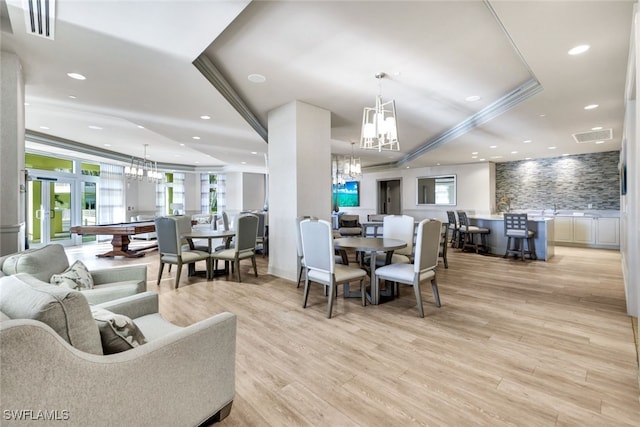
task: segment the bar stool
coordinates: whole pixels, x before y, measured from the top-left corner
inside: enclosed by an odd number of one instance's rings
[[[460,221],[459,231],[462,238],[462,250],[469,248],[473,249],[476,253],[480,253],[480,249],[482,248],[483,252],[488,252],[488,246],[486,242],[486,236],[490,233],[490,229],[471,225],[465,211],[457,211],[458,217]],[[476,234],[480,236],[479,243],[475,238]]]
[[[535,251],[534,240],[535,232],[528,230],[528,218],[527,214],[514,214],[504,213],[504,229],[505,235],[508,239],[507,246],[504,257],[505,258],[511,253],[513,253],[523,261],[525,260],[525,255],[529,255],[529,258],[535,260],[537,257]],[[524,243],[526,239],[527,245],[527,250],[524,249]]]
[[[448,223],[448,228],[451,233],[450,244],[452,248],[458,247],[461,240],[460,235],[459,225],[454,211],[447,211]]]

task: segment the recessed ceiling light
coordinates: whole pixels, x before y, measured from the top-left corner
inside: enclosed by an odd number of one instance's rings
[[[486,159],[485,158],[481,158],[481,159],[478,160],[480,161],[485,161]]]
[[[24,103],[25,106],[29,106],[30,104],[27,102]]]
[[[256,155],[257,153],[258,152],[252,151],[251,154]]]
[[[491,159],[499,159],[504,157],[500,155],[499,155],[497,156],[491,156]]]
[[[411,166],[406,166],[406,169],[409,169],[410,167]]]
[[[476,159],[479,157],[477,156],[472,156],[472,159]]]
[[[475,152],[470,153],[473,155],[477,155],[479,153],[477,151]]]
[[[193,136],[192,139],[196,140],[200,140],[201,138],[198,136]]]
[[[246,161],[242,161],[241,164],[244,164],[242,165],[246,164]]]
[[[470,102],[475,102],[480,100],[481,98],[481,97],[477,95],[473,95],[465,98],[465,101]]]
[[[249,75],[248,78],[249,81],[255,83],[263,83],[266,81],[266,77],[263,75],[254,73]]]
[[[493,145],[488,148],[494,149],[498,147],[495,145]]]
[[[193,162],[196,164],[197,164],[201,163],[198,161]]]
[[[178,144],[181,146],[185,146],[185,144],[183,143]]]
[[[596,141],[595,144],[602,144],[606,141]]]
[[[516,154],[519,152],[517,151],[512,151],[511,154]]]
[[[598,127],[594,127],[590,130],[601,130],[604,128],[601,126],[596,126]]]
[[[207,115],[201,115],[200,118],[204,120],[208,120],[212,118],[211,117]]]
[[[438,163],[435,165],[439,166],[442,164]]]
[[[111,144],[107,143],[105,143],[104,146],[107,147],[111,147]]]
[[[71,99],[75,99],[78,98],[74,95],[69,95],[68,97]]]
[[[587,45],[578,45],[569,50],[568,53],[570,55],[578,55],[583,53],[589,50],[591,46]]]
[[[553,146],[549,146],[551,147],[548,147],[548,149],[553,150],[557,148],[558,147]]]
[[[529,139],[528,140],[524,140],[523,143],[530,143],[533,141]]]
[[[91,129],[96,130],[102,130],[103,128],[98,126],[92,125],[87,126]]]
[[[70,72],[71,73],[67,73],[67,76],[74,79],[79,80],[86,80],[86,77],[83,75],[78,73]]]
[[[137,127],[141,129],[145,129],[145,127],[141,125],[137,125]]]
[[[526,157],[525,160],[530,160],[533,158],[529,157]]]
[[[599,105],[597,104],[592,104],[585,106],[584,109],[587,110],[591,110],[599,107]]]
[[[38,128],[42,129],[47,130],[51,129],[49,127],[45,126],[41,126]]]
[[[568,156],[571,154],[565,153],[563,153],[562,156]]]
[[[544,118],[546,117],[546,114],[539,114],[539,117]]]

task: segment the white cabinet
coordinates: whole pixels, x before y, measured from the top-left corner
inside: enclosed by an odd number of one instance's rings
[[[606,248],[619,247],[620,242],[619,229],[619,218],[611,217],[600,218],[577,216],[569,217],[558,216],[554,218],[554,241],[560,243],[567,243],[579,246],[604,247]]]
[[[599,245],[608,245],[619,246],[620,242],[619,229],[619,218],[598,218],[596,221],[597,226],[596,237],[596,243]]]
[[[594,222],[593,218],[589,217],[573,217],[573,239],[575,243],[594,244],[595,242],[595,231]]]
[[[573,242],[573,217],[554,217],[554,234],[556,242]]]

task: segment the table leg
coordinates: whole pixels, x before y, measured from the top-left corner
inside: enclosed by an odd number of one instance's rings
[[[154,245],[141,249],[135,250],[131,250],[128,248],[130,240],[128,235],[114,235],[111,242],[112,246],[112,250],[102,254],[96,255],[99,257],[107,257],[122,256],[130,258],[135,258],[144,256],[145,254],[142,250],[152,249],[158,246]]]

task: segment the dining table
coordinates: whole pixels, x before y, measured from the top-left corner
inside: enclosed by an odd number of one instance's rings
[[[208,251],[211,255],[216,248],[212,248],[212,241],[216,239],[223,239],[225,242],[225,250],[230,247],[232,239],[235,235],[235,231],[231,230],[201,229],[192,229],[190,232],[182,233],[181,237],[187,240],[191,249],[194,249],[195,246],[193,242],[194,239],[207,239],[208,243]],[[207,271],[207,279],[209,280],[218,275],[226,274],[228,271],[228,263],[225,261],[225,268],[216,270],[211,266],[210,271]],[[191,264],[189,274],[192,275],[197,274],[196,270],[191,268]]]
[[[358,252],[362,252],[369,255],[370,259],[370,292],[367,296],[371,304],[378,305],[381,301],[381,290],[376,286],[375,273],[377,256],[382,252],[386,253],[386,263],[390,262],[394,250],[405,248],[408,243],[398,239],[375,237],[343,237],[334,239],[334,248],[339,250],[354,249]],[[360,297],[360,293],[355,291],[350,291],[348,284],[344,284],[344,297]],[[393,288],[386,292],[385,296],[393,297]]]

